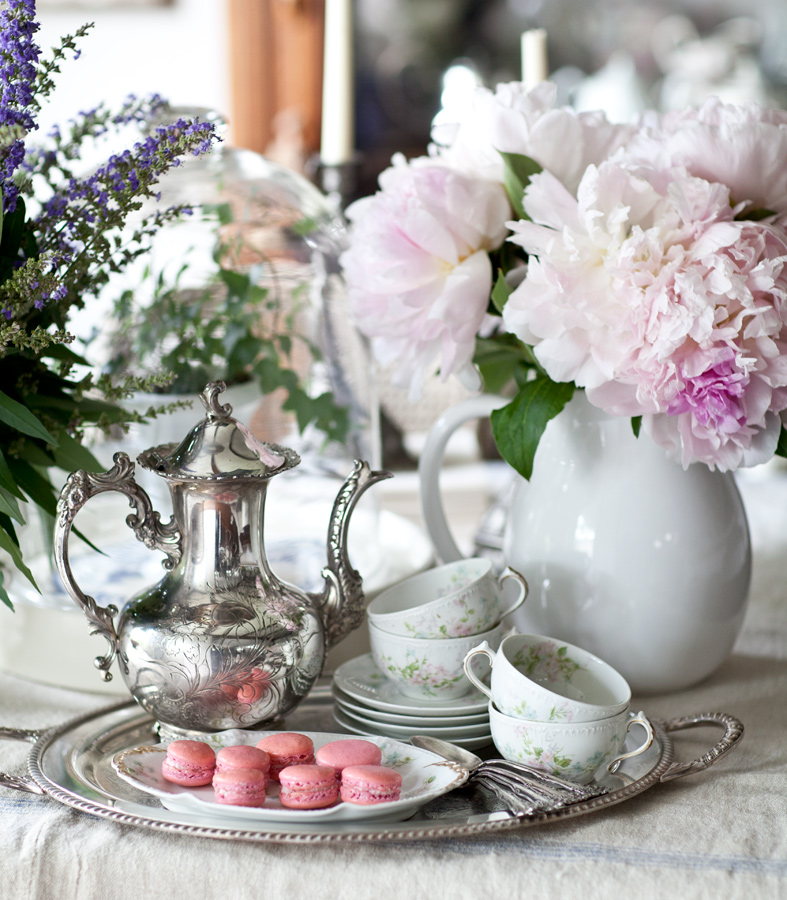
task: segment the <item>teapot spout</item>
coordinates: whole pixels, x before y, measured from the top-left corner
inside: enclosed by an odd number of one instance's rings
[[[348,477],[336,497],[330,519],[327,542],[328,563],[321,573],[326,581],[325,589],[314,598],[319,606],[324,627],[326,648],[332,647],[362,624],[365,608],[365,601],[362,585],[362,576],[351,565],[348,554],[347,539],[351,514],[362,494],[373,484],[391,477],[393,473],[386,471],[372,471],[366,461],[355,460],[353,471]]]

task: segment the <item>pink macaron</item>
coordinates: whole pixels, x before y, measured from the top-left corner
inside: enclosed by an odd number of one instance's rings
[[[216,755],[216,773],[235,768],[257,769],[268,775],[270,767],[270,756],[264,751],[250,745],[231,745],[220,749]]]
[[[216,758],[215,751],[207,744],[200,741],[188,740],[176,740],[168,745],[166,756],[162,763],[162,774],[165,779],[180,786],[195,787],[210,784],[214,773]]]
[[[278,781],[279,773],[283,768],[294,765],[314,764],[314,749],[312,740],[305,735],[299,733],[281,732],[268,735],[257,743],[257,748],[265,751],[270,756],[270,778]]]
[[[280,801],[284,807],[296,809],[318,809],[332,805],[338,800],[339,792],[334,769],[330,766],[310,765],[297,765],[286,767],[279,772],[280,790]]]
[[[257,769],[234,768],[215,773],[213,779],[214,796],[217,803],[249,807],[260,807],[264,805],[266,798],[266,791],[269,781],[267,774]]]
[[[368,805],[394,801],[399,799],[402,785],[402,777],[400,773],[388,767],[377,765],[359,765],[345,768],[342,773],[340,791],[341,801],[361,805]]]
[[[329,742],[318,749],[315,754],[315,760],[317,764],[332,767],[336,773],[337,779],[341,776],[342,771],[349,766],[366,765],[380,765],[382,757],[382,752],[379,746],[370,741],[359,739],[348,739]]]

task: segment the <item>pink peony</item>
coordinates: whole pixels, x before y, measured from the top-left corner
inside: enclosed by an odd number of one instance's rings
[[[423,158],[409,163],[399,156],[391,167],[381,174],[379,192],[350,205],[346,213],[351,222],[351,243],[341,258],[351,306],[359,329],[372,339],[375,355],[385,365],[396,363],[392,383],[410,388],[411,398],[417,399],[424,375],[439,366],[443,380],[470,367],[477,333],[487,309],[492,282],[492,270],[488,252],[500,246],[508,232],[505,223],[512,211],[500,184],[459,172],[440,162]]]
[[[569,190],[574,191],[588,165],[600,162],[607,158],[631,136],[634,129],[630,126],[611,124],[601,112],[578,113],[567,107],[555,108],[556,86],[544,81],[529,92],[524,91],[522,84],[514,82],[497,85],[495,92],[483,87],[477,88],[463,120],[454,122],[438,121],[433,128],[434,152],[455,167],[499,181],[503,180],[503,162],[499,151],[527,156],[557,177]]]
[[[647,120],[627,148],[627,157],[660,168],[682,166],[692,175],[728,186],[733,204],[743,203],[754,209],[767,210],[782,214],[787,213],[787,167],[783,164],[787,154],[787,111],[764,108],[752,103],[741,106],[726,104],[714,97],[709,99],[699,108],[668,112],[661,117]]]
[[[620,161],[589,167],[574,198],[548,172],[534,177],[525,197],[525,207],[533,222],[511,223],[516,241],[532,254],[526,278],[512,294],[503,314],[507,329],[535,347],[536,356],[554,381],[574,381],[594,404],[614,415],[643,416],[643,428],[685,466],[696,460],[724,470],[761,462],[773,455],[780,430],[779,411],[787,409],[787,246],[782,233],[766,223],[739,220],[728,187],[690,175],[683,167],[661,168],[636,164],[626,166]]]

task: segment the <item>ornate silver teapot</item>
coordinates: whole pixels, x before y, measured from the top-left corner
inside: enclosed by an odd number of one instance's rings
[[[252,727],[279,719],[305,697],[323,668],[326,651],[362,623],[365,608],[361,577],[347,556],[347,534],[351,512],[364,490],[391,473],[371,471],[368,463],[358,461],[336,497],[329,523],[323,593],[309,593],[279,580],[270,568],[263,543],[264,509],[268,480],[301,462],[295,451],[259,441],[247,427],[231,417],[232,407],[218,403],[225,384],[213,381],[200,396],[208,413],[179,444],[164,444],[139,454],[138,464],[168,480],[174,516],[164,524],[146,492],[134,479],[134,464],[125,453],[114,454],[114,467],[104,474],[72,473],[60,494],[55,535],[55,557],[64,586],[91,622],[91,633],[104,635],[111,649],[94,661],[106,681],[115,655],[131,695],[170,732],[209,731]],[[163,551],[166,574],[158,583],[128,601],[119,613],[115,606],[101,607],[75,584],[69,562],[68,541],[74,517],[92,496],[109,491],[124,493],[136,511],[125,520],[146,547]]]

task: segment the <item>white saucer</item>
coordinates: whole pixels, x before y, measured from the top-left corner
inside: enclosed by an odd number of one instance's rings
[[[427,710],[424,714],[417,713],[413,715],[399,714],[375,709],[352,698],[333,684],[333,695],[336,703],[348,712],[359,714],[377,722],[409,726],[435,726],[442,727],[457,726],[462,727],[489,723],[488,709],[478,713],[453,716],[437,716],[429,715]]]
[[[458,699],[429,701],[409,697],[401,693],[396,685],[382,674],[375,664],[371,652],[362,656],[349,660],[338,667],[334,675],[334,684],[346,694],[372,708],[397,713],[413,715],[426,714],[433,716],[445,715],[450,716],[482,712],[488,708],[488,698],[476,690]]]
[[[368,728],[353,721],[343,712],[334,706],[333,717],[338,724],[346,730],[351,733],[368,737],[380,737],[382,732]],[[491,733],[477,737],[465,738],[450,738],[451,742],[468,750],[473,750],[488,746],[492,743]],[[441,734],[446,741],[450,739],[445,734]],[[412,731],[412,735],[420,732]],[[386,726],[380,724],[381,729]]]
[[[376,721],[371,718],[352,712],[337,702],[335,708],[347,719],[360,727],[367,728],[376,734],[407,740],[414,734],[420,734],[442,738],[449,741],[485,737],[490,734],[489,721],[470,726],[426,726],[419,722],[415,724],[399,725]]]

